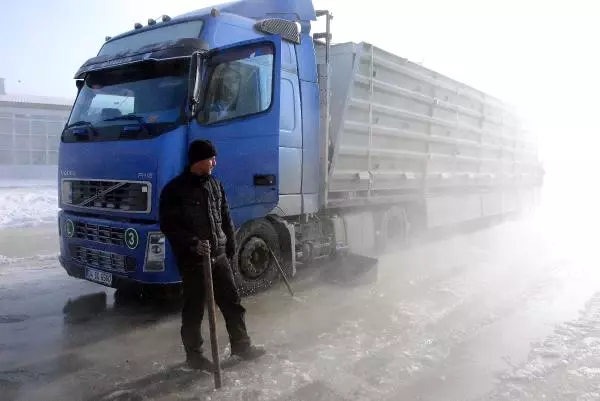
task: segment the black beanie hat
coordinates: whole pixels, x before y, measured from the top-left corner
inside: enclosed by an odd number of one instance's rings
[[[199,140],[192,142],[189,148],[188,155],[189,164],[192,165],[200,161],[204,160],[209,159],[217,155],[216,150],[214,146],[210,141],[206,140]]]

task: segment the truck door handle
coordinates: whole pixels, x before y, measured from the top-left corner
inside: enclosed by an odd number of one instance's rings
[[[271,186],[276,185],[276,175],[254,175],[254,180],[253,178],[254,186]]]

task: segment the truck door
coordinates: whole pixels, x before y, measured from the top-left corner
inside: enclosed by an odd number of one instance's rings
[[[200,108],[196,121],[191,124],[190,141],[207,138],[216,146],[218,154],[214,175],[223,182],[235,222],[237,226],[250,219],[263,216],[277,205],[279,198],[278,188],[279,150],[281,43],[279,37],[273,36],[212,50],[206,58],[202,84],[203,92]]]

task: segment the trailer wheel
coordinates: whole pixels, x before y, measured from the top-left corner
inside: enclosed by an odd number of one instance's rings
[[[379,221],[378,234],[375,240],[375,250],[380,253],[384,252],[390,245],[402,248],[406,247],[409,242],[409,237],[410,225],[407,213],[405,209],[400,207],[394,207],[382,213]]]
[[[279,261],[281,252],[280,253],[279,239],[275,229],[267,220],[256,220],[242,227],[237,234],[238,249],[234,258],[232,268],[238,289],[242,295],[249,295],[260,291],[269,288],[278,277],[278,271],[275,263],[268,249],[271,249]]]

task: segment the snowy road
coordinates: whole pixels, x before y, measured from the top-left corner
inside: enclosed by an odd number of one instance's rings
[[[0,229],[19,227],[28,227],[56,221],[56,217],[58,209],[58,194],[55,182],[45,181],[12,181],[0,180]]]
[[[333,282],[327,269],[305,269],[293,283],[298,297],[291,299],[282,286],[245,300],[252,338],[267,347],[269,354],[258,362],[243,364],[225,372],[225,387],[213,392],[212,377],[183,371],[177,305],[159,306],[121,298],[99,286],[68,278],[52,256],[53,226],[19,230],[8,236],[13,244],[22,243],[26,235],[34,235],[29,244],[45,244],[44,255],[27,257],[24,249],[0,266],[0,392],[2,400],[282,400],[600,400],[600,276],[598,246],[592,227],[597,216],[582,212],[578,219],[573,213],[558,214],[548,209],[527,219],[425,244],[382,258],[377,276],[353,285]],[[220,320],[220,345],[227,345],[223,324]]]

